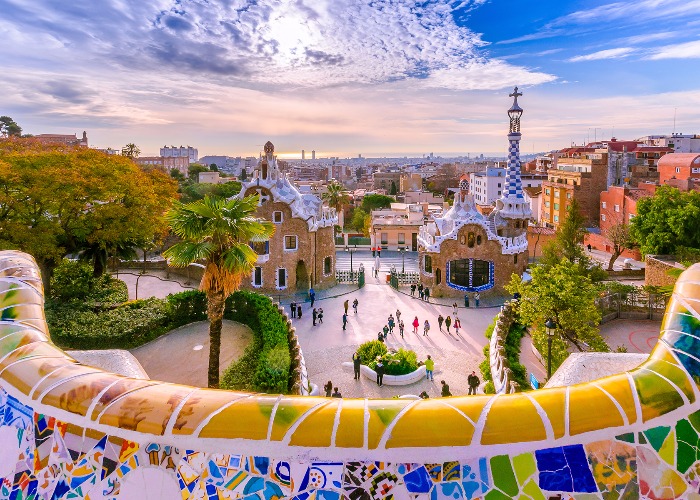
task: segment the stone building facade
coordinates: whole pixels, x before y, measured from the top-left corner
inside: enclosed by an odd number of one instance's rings
[[[335,209],[323,205],[320,198],[312,194],[302,194],[278,168],[273,145],[269,140],[264,147],[264,153],[253,173],[251,180],[243,183],[239,198],[255,194],[260,195],[260,203],[256,215],[275,224],[276,230],[272,237],[266,242],[250,243],[259,256],[255,268],[249,279],[244,280],[242,287],[273,294],[288,294],[307,291],[311,287],[322,289],[335,285],[335,262],[334,227],[339,222]]]
[[[526,234],[528,224],[532,214],[529,204],[523,194],[519,153],[520,129],[520,117],[523,111],[517,103],[517,97],[521,95],[516,89],[512,95],[514,102],[508,113],[510,118],[509,149],[508,162],[502,195],[496,202],[496,209],[484,216],[476,207],[474,196],[470,191],[470,183],[466,174],[460,178],[459,188],[452,207],[422,228],[418,238],[421,282],[430,289],[432,296],[462,297],[466,294],[475,293],[487,294],[502,293],[512,274],[522,275],[528,263],[528,242]]]

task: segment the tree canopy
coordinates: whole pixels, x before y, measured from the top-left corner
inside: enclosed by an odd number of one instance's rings
[[[22,128],[9,116],[0,116],[0,137],[6,137],[13,136],[20,137],[22,132]]]
[[[513,273],[510,283],[506,287],[509,293],[520,293],[518,311],[522,324],[533,326],[533,340],[540,353],[546,353],[547,339],[543,324],[550,318],[557,324],[556,341],[553,345],[553,366],[558,366],[568,355],[567,346],[572,345],[581,351],[587,346],[594,351],[609,351],[608,346],[599,334],[598,327],[601,318],[599,310],[595,305],[595,300],[598,295],[598,290],[588,277],[580,273],[577,265],[564,258],[560,262],[548,268],[544,266],[536,266],[531,270],[532,281],[526,282]]]
[[[630,230],[632,238],[638,243],[643,254],[674,254],[684,247],[694,249],[700,249],[700,193],[694,191],[682,192],[675,188],[668,186],[660,186],[653,196],[640,199],[637,203],[637,214],[630,223]]]
[[[361,206],[361,209],[368,214],[373,210],[390,207],[391,203],[396,201],[393,197],[385,195],[377,194],[368,194],[364,196]]]
[[[93,149],[56,145],[44,145],[33,139],[7,139],[0,142],[0,248],[20,249],[33,255],[41,267],[46,285],[56,264],[64,255],[86,251],[101,254],[100,262],[94,262],[95,266],[101,265],[104,257],[130,246],[140,246],[161,237],[167,230],[164,214],[176,196],[176,184],[168,175],[157,170],[144,172],[127,157],[108,155]]]

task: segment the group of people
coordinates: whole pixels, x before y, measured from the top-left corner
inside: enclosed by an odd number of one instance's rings
[[[414,297],[417,289],[420,300],[428,301],[430,296],[430,291],[428,287],[424,287],[422,283],[417,284],[419,285],[413,284],[410,285],[410,295]]]
[[[378,336],[378,340],[384,342],[387,338],[389,333],[393,334],[395,328],[398,328],[400,335],[403,339],[405,326],[403,321],[401,318],[401,312],[398,308],[396,311],[396,317],[390,313],[386,323],[383,328],[379,331]]]

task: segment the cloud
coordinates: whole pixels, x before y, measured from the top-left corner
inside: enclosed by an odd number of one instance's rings
[[[621,48],[608,49],[599,51],[584,55],[576,56],[567,60],[570,62],[577,62],[598,60],[611,59],[619,59],[627,56],[634,52],[634,49],[630,47],[619,47]]]
[[[653,60],[670,59],[677,59],[700,58],[700,40],[672,45],[668,45],[654,50],[647,58]]]
[[[186,72],[200,78],[215,77],[220,85],[247,88],[259,86],[266,89],[314,88],[344,85],[370,85],[403,80],[421,80],[458,68],[461,76],[450,83],[449,88],[454,88],[455,82],[462,82],[464,89],[493,87],[493,81],[485,87],[480,73],[490,62],[480,50],[485,45],[480,35],[457,23],[454,18],[482,5],[487,0],[426,0],[419,2],[388,0],[219,0],[157,0],[146,2],[139,0],[102,0],[100,10],[89,7],[89,0],[76,0],[69,5],[42,0],[27,4],[18,0],[3,0],[11,6],[4,14],[5,22],[21,32],[53,37],[62,45],[59,56],[67,62],[78,47],[82,57],[100,58],[107,64],[136,71]],[[527,74],[527,68],[513,66],[505,69]],[[537,81],[543,77],[536,74],[526,80]],[[439,76],[434,82],[446,80]]]

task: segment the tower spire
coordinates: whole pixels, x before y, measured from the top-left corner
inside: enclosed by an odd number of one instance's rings
[[[509,96],[514,98],[513,103],[511,107],[508,111],[510,125],[508,134],[509,146],[507,169],[504,189],[501,197],[497,202],[497,207],[501,216],[505,218],[510,218],[527,219],[531,217],[531,209],[528,203],[526,202],[523,194],[521,176],[521,164],[519,154],[519,144],[521,139],[520,126],[520,121],[523,111],[517,101],[518,97],[523,95],[516,86]]]

